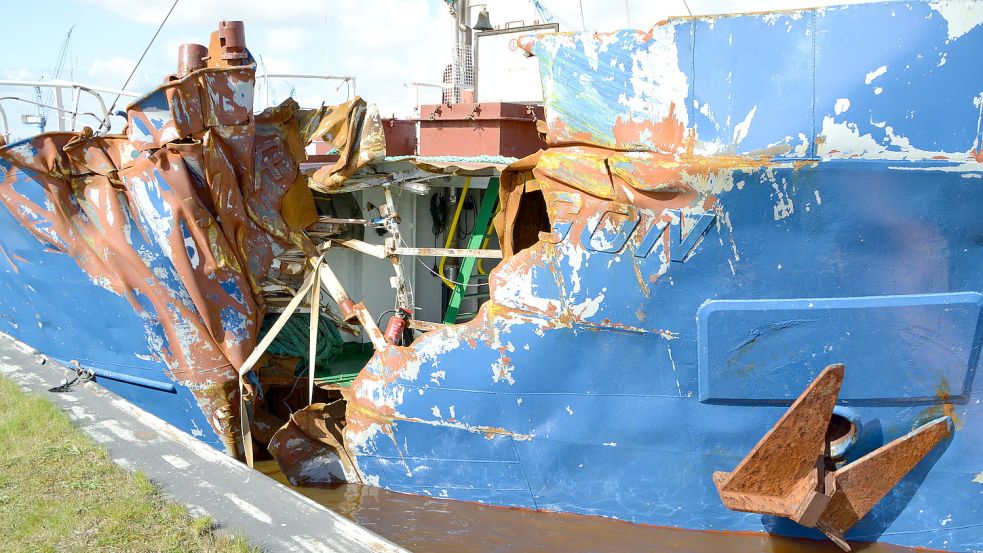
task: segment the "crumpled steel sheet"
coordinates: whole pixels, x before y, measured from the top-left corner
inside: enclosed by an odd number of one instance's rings
[[[514,163],[502,176],[502,211],[495,220],[506,258],[490,275],[490,298],[473,321],[428,332],[408,348],[391,346],[374,357],[352,386],[344,438],[363,480],[391,490],[525,508],[606,516],[634,522],[710,530],[757,531],[821,538],[821,533],[770,517],[728,511],[714,492],[712,473],[735,465],[824,366],[839,362],[851,366],[840,395],[857,421],[858,440],[847,452],[848,462],[907,434],[915,426],[951,413],[957,430],[952,440],[937,447],[858,522],[847,538],[956,550],[980,549],[978,451],[981,441],[977,341],[983,310],[978,211],[983,202],[980,120],[982,21],[961,3],[890,3],[763,14],[673,19],[650,30],[546,35],[519,41],[541,63],[550,149]]]
[[[312,133],[313,137],[333,145],[338,150],[339,158],[334,164],[321,167],[315,170],[311,176],[311,188],[325,192],[333,192],[342,186],[346,180],[367,164],[385,158],[385,137],[380,116],[374,104],[370,105],[359,97],[351,101],[325,110],[316,128]]]
[[[328,486],[349,481],[356,481],[358,477],[348,453],[342,444],[341,426],[345,419],[345,404],[341,400],[329,404],[315,403],[293,413],[288,421],[273,436],[269,443],[269,452],[273,455],[285,476],[292,484],[300,486]]]
[[[426,184],[433,180],[451,176],[494,177],[517,159],[501,156],[486,156],[471,158],[448,156],[429,157],[425,156],[394,156],[377,159],[363,166],[334,188],[330,189],[329,193],[349,192],[388,185],[412,185],[416,183]],[[307,168],[302,167],[305,173],[313,174],[319,167]]]
[[[151,358],[167,367],[168,376],[191,390],[217,436],[234,455],[241,448],[237,435],[237,370],[254,347],[264,311],[261,282],[278,274],[274,256],[290,247],[313,254],[315,248],[302,230],[318,218],[307,178],[298,169],[306,157],[304,147],[315,137],[331,141],[352,155],[338,167],[341,172],[359,163],[361,152],[377,145],[363,133],[365,103],[358,99],[349,106],[302,111],[291,99],[254,117],[252,112],[255,65],[228,63],[214,52],[215,65],[170,80],[128,106],[126,135],[94,136],[89,128],[77,133],[47,133],[0,149],[0,199],[9,213],[50,251],[69,255],[94,284],[125,299],[143,322]],[[335,128],[347,129],[334,137]]]

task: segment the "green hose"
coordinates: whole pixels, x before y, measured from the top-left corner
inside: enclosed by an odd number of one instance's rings
[[[309,335],[310,315],[306,313],[294,313],[289,319],[270,345],[267,351],[276,356],[287,356],[301,358],[295,370],[295,375],[300,375],[306,373],[308,365],[309,347]],[[343,351],[343,339],[333,320],[320,313],[318,322],[317,341],[315,355],[315,364],[321,368],[326,368],[334,358]],[[258,339],[262,340],[277,319],[278,314],[270,314],[265,317]]]

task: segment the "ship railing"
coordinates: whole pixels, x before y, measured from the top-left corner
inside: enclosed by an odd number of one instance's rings
[[[403,85],[414,90],[415,98],[414,108],[418,113],[420,104],[421,106],[420,97],[420,88],[431,88],[441,90],[441,101],[443,101],[444,93],[444,89],[452,85],[446,84],[437,84],[422,82],[417,82],[412,82],[406,83]]]
[[[269,79],[273,78],[294,79],[308,79],[328,81],[342,81],[336,90],[339,90],[343,84],[347,87],[347,99],[350,100],[356,95],[356,81],[355,76],[318,74],[290,73],[265,73],[256,76],[257,85],[262,80],[265,89],[266,101],[265,107],[270,107],[270,94]]]
[[[7,142],[10,138],[10,128],[6,113],[1,103],[5,101],[17,101],[56,111],[59,131],[75,130],[79,116],[90,116],[99,121],[99,131],[110,132],[112,127],[111,115],[102,94],[136,98],[141,95],[135,92],[83,84],[72,81],[55,80],[37,81],[9,80],[0,80],[0,87],[21,87],[35,89],[45,88],[54,90],[54,106],[49,104],[16,96],[0,96],[0,131]],[[79,110],[83,92],[94,98],[99,108],[99,113]],[[65,99],[63,95],[66,90],[71,90],[71,108],[66,107]]]

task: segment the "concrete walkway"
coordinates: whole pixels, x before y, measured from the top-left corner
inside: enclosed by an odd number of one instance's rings
[[[20,384],[24,389],[44,395],[66,412],[85,433],[107,448],[113,461],[131,471],[141,470],[172,499],[189,507],[195,515],[209,515],[220,527],[242,533],[251,544],[270,552],[400,552],[405,550],[202,443],[161,420],[93,383],[77,386],[67,393],[48,393],[49,389],[58,385],[69,374],[64,366],[49,360],[44,364],[38,364],[39,355],[32,348],[0,333],[0,374]]]

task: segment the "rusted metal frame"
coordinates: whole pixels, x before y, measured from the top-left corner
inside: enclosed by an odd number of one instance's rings
[[[395,275],[392,285],[396,292],[396,306],[397,310],[401,308],[413,314],[414,308],[412,289],[407,284],[406,276],[403,270],[400,256],[390,253],[386,255],[392,264]],[[385,206],[382,206],[383,225],[389,233],[393,242],[402,241],[399,225],[399,217],[392,194],[391,187],[387,186],[384,189]]]
[[[433,248],[399,247],[393,246],[387,247],[386,251],[395,255],[429,257],[477,258],[484,259],[502,259],[502,254],[501,250],[487,249],[445,248]]]
[[[377,224],[375,222],[365,219],[338,218],[328,217],[319,217],[317,223],[334,224],[340,224],[344,225],[353,224],[369,226]]]
[[[381,259],[385,259],[387,255],[385,246],[381,245],[370,244],[357,239],[344,239],[340,240],[331,240],[327,242],[328,248],[335,244]]]
[[[356,239],[330,240],[328,241],[380,259],[384,259],[391,256],[450,257],[496,259],[502,259],[502,250],[455,248],[424,248],[396,246],[396,240],[388,240],[385,245],[370,244]]]

